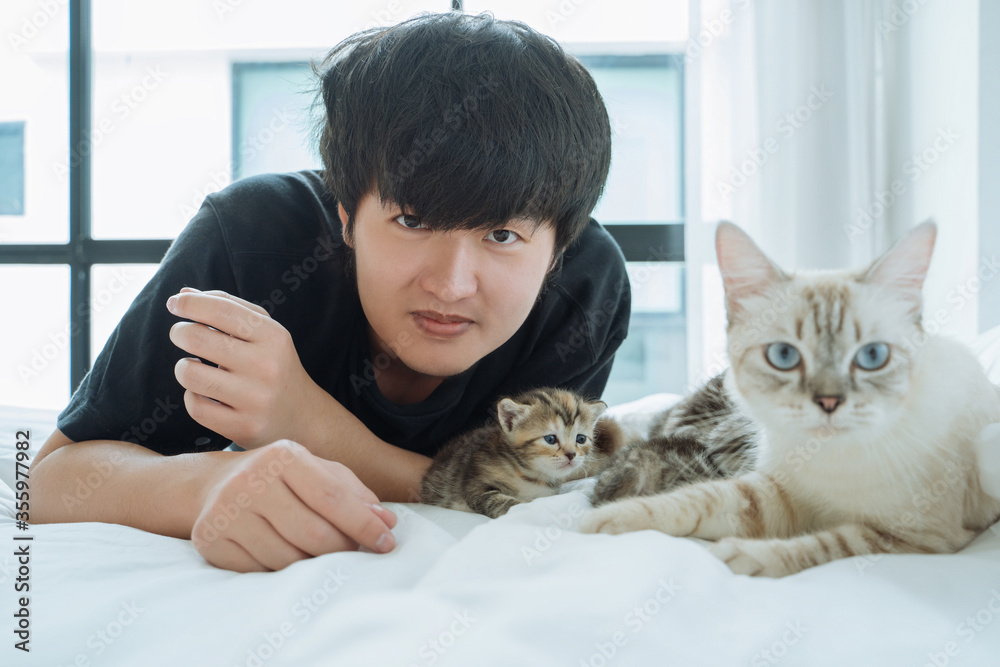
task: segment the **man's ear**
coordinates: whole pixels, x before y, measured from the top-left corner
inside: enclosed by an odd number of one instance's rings
[[[338,211],[342,226],[342,235],[345,243],[353,249],[354,245],[353,239],[351,236],[348,224],[349,217],[342,203],[338,202]]]

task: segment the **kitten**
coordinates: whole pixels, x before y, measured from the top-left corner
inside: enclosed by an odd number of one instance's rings
[[[596,482],[590,499],[595,506],[626,497],[658,494],[698,481],[728,478],[750,470],[754,464],[757,430],[753,422],[735,406],[723,384],[724,374],[714,377],[694,393],[684,398],[653,420],[647,440],[634,443],[622,449],[612,457]]]
[[[494,518],[504,515],[512,505],[555,493],[563,482],[585,477],[600,470],[611,455],[623,445],[624,435],[618,424],[608,418],[598,419],[607,407],[603,401],[588,401],[572,392],[555,388],[541,388],[500,400],[497,405],[496,421],[452,438],[437,454],[422,480],[420,500],[424,503],[479,513]]]
[[[811,271],[790,276],[773,264],[739,227],[725,222],[717,228],[716,245],[726,296],[729,367],[722,382],[731,399],[759,425],[756,468],[728,480],[699,482],[665,494],[621,500],[596,509],[581,521],[582,532],[617,533],[652,528],[674,535],[719,540],[708,548],[737,573],[779,577],[839,558],[875,553],[951,553],[959,550],[1000,517],[1000,501],[984,493],[979,479],[975,449],[983,427],[1000,419],[1000,397],[969,350],[953,341],[928,336],[921,326],[921,291],[935,241],[936,227],[930,222],[920,225],[866,269],[859,271]]]

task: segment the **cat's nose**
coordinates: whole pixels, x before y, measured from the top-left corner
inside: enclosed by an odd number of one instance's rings
[[[844,396],[815,396],[814,400],[826,413],[833,413],[840,404],[844,402]]]
[[[576,454],[575,452],[567,452],[566,455],[569,461],[571,461],[575,458]]]

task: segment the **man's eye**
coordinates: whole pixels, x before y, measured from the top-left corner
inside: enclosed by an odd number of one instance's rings
[[[395,218],[395,221],[407,229],[420,229],[425,227],[424,223],[421,222],[419,218],[411,215],[403,214]]]
[[[491,232],[488,236],[489,239],[497,243],[504,245],[510,245],[521,238],[513,231],[506,229],[499,229]]]

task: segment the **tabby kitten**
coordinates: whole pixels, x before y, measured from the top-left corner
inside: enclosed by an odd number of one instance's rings
[[[591,495],[594,506],[627,497],[650,495],[672,490],[690,483],[712,479],[724,479],[750,470],[755,460],[754,447],[758,431],[752,421],[735,406],[724,386],[724,373],[711,379],[697,391],[684,398],[653,420],[646,440],[630,444],[614,455],[598,478]]]
[[[572,392],[556,388],[541,388],[500,400],[497,405],[496,421],[452,438],[437,454],[422,480],[420,500],[424,503],[479,513],[494,518],[504,515],[512,505],[555,493],[563,482],[585,477],[600,470],[611,455],[623,445],[624,437],[619,425],[608,418],[598,419],[607,407],[603,401],[588,401]]]
[[[699,482],[664,494],[616,501],[594,510],[581,521],[582,532],[617,533],[652,528],[674,535],[718,540],[709,549],[737,573],[778,577],[839,558],[875,553],[950,553],[959,550],[1000,517],[1000,501],[985,494],[979,480],[975,448],[983,427],[1000,419],[1000,397],[969,350],[955,342],[926,335],[921,323],[921,292],[937,232],[933,223],[922,223],[867,269],[856,271],[810,271],[790,276],[773,264],[740,228],[725,222],[717,228],[716,245],[726,295],[728,349],[731,365],[721,381],[732,401],[759,425],[756,468],[731,479]]]

